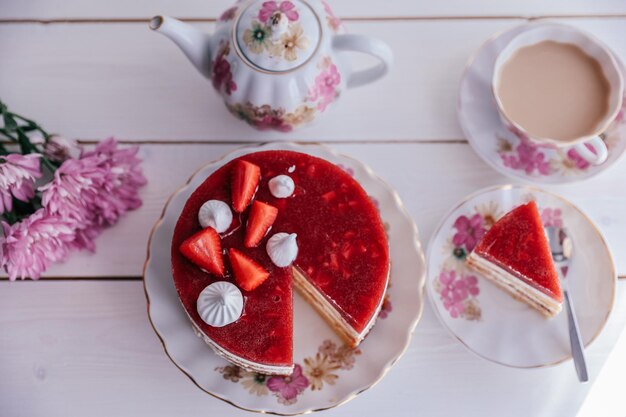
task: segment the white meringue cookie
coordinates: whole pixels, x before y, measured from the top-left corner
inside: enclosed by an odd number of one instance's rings
[[[274,197],[279,198],[285,198],[289,197],[293,194],[295,189],[295,185],[293,179],[286,175],[279,175],[269,180],[268,185],[271,193]]]
[[[266,250],[270,258],[275,265],[279,267],[288,267],[296,258],[298,253],[297,236],[295,233],[290,234],[286,233],[275,233],[268,241],[266,245]]]
[[[231,224],[233,218],[231,209],[225,202],[217,200],[209,200],[202,205],[198,213],[198,217],[200,224],[203,228],[210,227],[214,228],[219,234],[227,231]]]
[[[236,321],[241,315],[243,311],[243,297],[241,292],[234,284],[224,281],[218,281],[204,288],[198,297],[197,304],[197,311],[204,322],[213,327],[223,327]]]

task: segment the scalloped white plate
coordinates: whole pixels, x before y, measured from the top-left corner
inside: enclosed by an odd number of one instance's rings
[[[319,145],[274,144],[241,148],[202,168],[180,189],[171,197],[154,227],[148,245],[148,254],[144,270],[144,282],[150,320],[170,359],[202,390],[239,408],[252,411],[291,415],[332,408],[348,401],[380,380],[406,349],[423,308],[423,292],[425,276],[425,263],[416,226],[396,193],[363,164]],[[377,203],[388,233],[392,266],[390,284],[383,310],[374,328],[356,352],[342,348],[340,340],[304,300],[294,293],[294,360],[297,365],[293,378],[268,377],[241,371],[213,353],[210,347],[195,335],[180,302],[171,277],[170,250],[172,234],[179,215],[190,194],[214,171],[228,161],[248,153],[272,149],[292,150],[317,156],[337,164],[354,176]]]
[[[541,213],[544,226],[566,227],[574,245],[574,253],[565,280],[574,304],[584,344],[587,348],[602,330],[613,307],[615,295],[616,275],[611,253],[602,235],[589,218],[573,204],[559,196],[534,187],[508,185],[484,189],[466,198],[445,216],[429,243],[427,284],[429,296],[440,320],[459,341],[472,351],[485,359],[510,367],[530,368],[554,365],[571,358],[567,318],[564,310],[552,319],[546,319],[527,305],[516,300],[493,284],[467,268],[463,258],[473,247],[472,238],[514,207],[532,199],[536,201]],[[454,224],[463,216],[470,220],[471,228],[466,227],[464,221]],[[455,245],[452,238],[458,233],[460,237]]]

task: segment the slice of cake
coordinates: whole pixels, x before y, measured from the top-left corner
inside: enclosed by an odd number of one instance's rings
[[[493,225],[478,243],[467,259],[468,266],[496,284],[515,298],[524,302],[537,310],[547,317],[552,317],[561,311],[563,298],[558,275],[553,262],[547,238],[543,228],[540,215],[535,202],[531,201],[512,210]]]
[[[245,369],[266,374],[290,374],[293,367],[293,309],[292,288],[296,288],[340,336],[351,346],[358,346],[375,322],[383,301],[389,274],[389,255],[386,234],[376,206],[357,181],[339,167],[329,162],[306,154],[288,151],[267,151],[248,154],[227,163],[212,174],[194,191],[183,209],[175,229],[171,248],[173,277],[179,296],[196,332],[220,355]]]

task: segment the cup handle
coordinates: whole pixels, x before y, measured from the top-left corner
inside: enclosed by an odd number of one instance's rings
[[[334,36],[333,41],[333,48],[340,51],[352,51],[365,53],[373,56],[379,59],[379,63],[367,69],[352,72],[348,75],[347,82],[347,88],[357,87],[371,83],[381,78],[386,75],[393,63],[393,54],[390,47],[384,42],[378,39],[356,34],[343,34]]]
[[[588,162],[593,165],[599,165],[603,163],[607,160],[608,156],[608,150],[606,145],[604,141],[598,135],[588,141],[579,143],[573,147],[580,156]],[[587,146],[588,144],[594,149],[595,153],[590,150]]]

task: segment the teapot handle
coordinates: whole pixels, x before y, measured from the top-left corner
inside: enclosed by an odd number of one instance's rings
[[[362,35],[352,34],[342,34],[340,35],[335,35],[333,39],[333,49],[340,51],[349,51],[360,52],[371,55],[378,58],[379,62],[372,67],[362,70],[351,72],[347,79],[347,88],[357,87],[371,83],[381,78],[386,75],[393,63],[393,54],[390,47],[386,43],[381,40]]]

